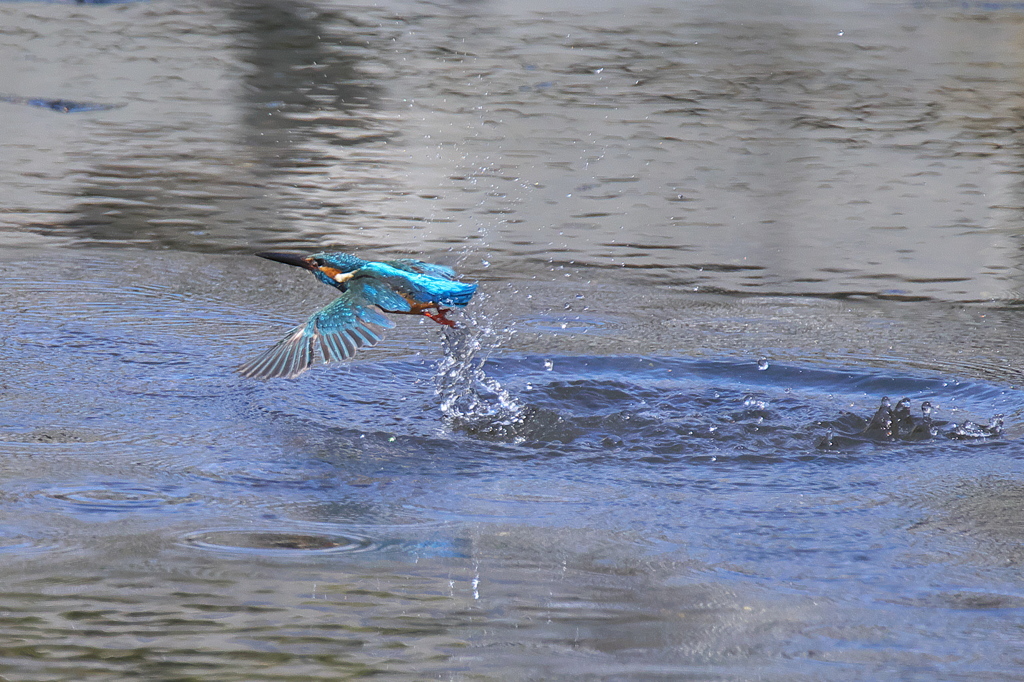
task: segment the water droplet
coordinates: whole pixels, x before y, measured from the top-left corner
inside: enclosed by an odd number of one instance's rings
[[[543,366],[546,371],[552,371],[553,369],[553,361],[548,359],[549,360],[544,360]]]
[[[583,294],[579,294],[579,293],[575,295],[575,298],[581,300],[585,298]]]
[[[486,375],[483,368],[483,360],[478,354],[482,350],[496,346],[501,340],[500,335],[483,320],[476,318],[473,323],[451,330],[446,329],[443,342],[444,356],[438,364],[435,375],[436,393],[441,399],[441,409],[447,421],[456,426],[491,433],[505,432],[524,422],[528,409],[514,397],[496,380]]]
[[[481,265],[486,268],[490,266],[491,263],[487,260],[483,259],[481,259]]]
[[[764,371],[768,369],[770,365],[767,357],[763,356],[758,359],[757,364],[757,369],[760,371]]]

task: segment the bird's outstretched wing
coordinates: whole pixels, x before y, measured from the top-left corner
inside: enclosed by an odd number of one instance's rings
[[[397,292],[386,282],[373,276],[358,277],[363,270],[359,270],[354,273],[355,277],[348,283],[348,292],[366,305],[374,305],[385,311],[404,313],[413,310],[408,300]]]
[[[378,300],[390,301],[386,293],[368,291],[365,286],[357,284],[319,311],[313,314],[306,323],[295,328],[273,347],[255,359],[239,367],[239,373],[249,378],[266,379],[282,377],[293,378],[313,365],[315,348],[319,347],[326,363],[350,358],[359,347],[376,345],[382,338],[382,329],[390,329],[396,325],[371,306],[379,305]],[[407,306],[405,301],[391,292]]]

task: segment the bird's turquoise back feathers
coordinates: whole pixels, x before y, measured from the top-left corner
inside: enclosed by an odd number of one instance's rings
[[[464,283],[445,278],[422,274],[400,269],[383,262],[369,262],[355,273],[357,277],[364,272],[371,278],[379,278],[401,293],[410,295],[416,302],[445,305],[464,306],[468,304],[477,289],[476,283]]]
[[[441,265],[429,263],[414,259],[398,259],[382,262],[397,269],[415,273],[448,279],[454,279],[457,275],[455,271],[449,267]]]

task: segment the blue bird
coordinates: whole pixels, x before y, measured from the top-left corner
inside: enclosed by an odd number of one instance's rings
[[[368,261],[346,253],[318,253],[308,256],[284,253],[264,252],[257,256],[309,270],[322,282],[343,292],[334,301],[311,316],[306,323],[292,330],[271,349],[237,369],[243,376],[261,379],[297,376],[313,364],[315,350],[318,346],[326,363],[351,358],[357,348],[374,345],[382,339],[382,331],[396,326],[380,312],[425,316],[445,326],[454,327],[455,323],[445,316],[449,309],[441,306],[463,307],[469,303],[477,288],[477,284],[455,281],[456,273],[450,268],[413,259],[402,259],[380,262]]]

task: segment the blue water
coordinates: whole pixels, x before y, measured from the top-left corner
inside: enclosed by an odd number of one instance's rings
[[[1022,499],[1019,434],[1024,395],[1014,386],[911,368],[744,357],[695,358],[677,354],[619,355],[516,350],[531,320],[502,325],[495,314],[475,312],[455,331],[404,321],[383,344],[347,364],[315,367],[297,380],[246,380],[232,371],[290,324],[257,321],[240,293],[211,296],[231,260],[108,251],[66,253],[76,301],[29,277],[40,254],[5,265],[3,468],[0,554],[7,565],[5,663],[9,671],[36,669],[51,677],[202,674],[257,680],[307,667],[328,676],[374,670],[405,677],[465,668],[500,677],[519,659],[533,677],[622,674],[647,678],[704,672],[838,678],[930,674],[941,669],[1012,671],[1012,652],[994,637],[1010,637],[1019,624],[1017,500]],[[937,423],[1006,417],[1007,432],[989,437],[910,440],[866,434],[825,446],[829,428],[857,435],[883,395],[933,403]],[[131,284],[139,267],[157,276],[152,284]],[[613,344],[618,331],[586,327]],[[716,324],[730,325],[736,312],[723,309]]]
[[[862,2],[569,4],[261,3],[152,0],[122,3],[0,2],[0,605],[0,676],[13,680],[423,680],[933,680],[1020,679],[1024,492],[1020,214],[1018,9],[1012,4]],[[452,266],[481,288],[454,330],[403,317],[379,345],[291,380],[252,381],[236,371],[333,296],[305,272],[251,256],[261,250],[347,250],[369,258],[415,257]],[[909,416],[889,421],[875,417],[884,398],[909,401]]]

